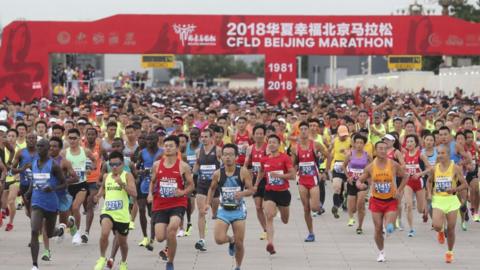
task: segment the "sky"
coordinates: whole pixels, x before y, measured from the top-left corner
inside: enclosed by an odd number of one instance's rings
[[[0,25],[5,26],[14,20],[20,19],[29,20],[62,20],[85,21],[94,20],[117,14],[217,14],[248,15],[380,15],[389,15],[399,9],[408,7],[415,0],[234,0],[123,0],[82,0],[78,1],[62,0],[0,0]],[[430,8],[436,8],[438,15],[440,10],[436,0],[417,0]]]

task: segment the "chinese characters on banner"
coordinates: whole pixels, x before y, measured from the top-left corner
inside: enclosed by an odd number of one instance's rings
[[[278,104],[286,99],[291,103],[295,101],[296,93],[296,78],[297,68],[295,55],[266,55],[265,60],[264,92],[264,98],[271,104],[277,105]]]
[[[357,22],[347,23],[343,22],[339,23],[326,22],[322,23],[303,23],[305,22],[295,23],[286,22],[278,23],[273,22],[265,23],[261,22],[255,23],[239,23],[231,22],[227,24],[226,45],[231,48],[320,48],[391,48],[394,46],[393,31],[393,24],[386,22],[377,23],[375,22]]]

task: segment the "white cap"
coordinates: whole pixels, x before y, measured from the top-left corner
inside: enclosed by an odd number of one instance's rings
[[[58,120],[55,118],[50,118],[49,121],[51,123],[56,123]]]
[[[4,121],[7,120],[8,114],[6,110],[1,110],[0,113],[0,121]]]
[[[384,135],[383,139],[386,139],[390,141],[395,141],[395,137],[394,136],[390,134],[385,134],[387,135]]]
[[[97,111],[96,114],[96,116],[99,116],[104,114],[103,111]]]
[[[0,131],[5,132],[9,131],[8,130],[8,127],[4,125],[0,125]]]
[[[153,107],[160,108],[161,107],[160,103],[156,102],[153,102],[152,105]]]
[[[279,118],[278,121],[285,123],[286,123],[286,120],[283,118]]]
[[[87,124],[87,123],[84,119],[80,119],[76,122],[79,124]]]
[[[226,109],[221,109],[220,112],[220,114],[227,114],[228,112],[228,110]]]

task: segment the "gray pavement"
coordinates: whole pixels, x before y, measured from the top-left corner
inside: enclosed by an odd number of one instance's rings
[[[371,217],[367,213],[363,235],[355,235],[355,227],[347,227],[347,212],[341,213],[340,220],[335,220],[329,211],[331,204],[331,194],[327,193],[326,213],[319,217],[314,218],[314,228],[317,240],[313,243],[304,243],[303,240],[307,233],[303,218],[303,212],[296,188],[291,186],[292,197],[291,216],[289,224],[285,225],[277,218],[275,225],[275,246],[278,254],[271,256],[266,254],[264,241],[259,240],[260,228],[256,219],[254,206],[252,200],[248,198],[248,207],[249,211],[245,245],[246,253],[242,269],[252,270],[269,269],[387,269],[480,269],[480,223],[470,223],[467,232],[463,232],[457,225],[457,243],[455,249],[455,262],[450,265],[444,264],[444,254],[447,245],[440,246],[436,240],[436,234],[430,230],[430,223],[422,224],[420,215],[415,215],[417,236],[409,238],[406,231],[397,231],[386,240],[386,249],[387,263],[376,263],[377,250],[374,243]],[[210,218],[208,224],[207,244],[208,252],[200,253],[194,249],[194,243],[198,240],[196,226],[192,236],[180,238],[175,265],[176,269],[199,269],[233,269],[234,261],[227,253],[227,245],[219,246],[214,243],[212,234],[214,223]],[[98,215],[96,215],[89,243],[78,247],[72,246],[69,234],[60,245],[52,241],[52,261],[48,262],[39,261],[40,269],[60,269],[65,270],[78,269],[83,270],[92,269],[99,255],[98,244],[99,232]],[[16,270],[23,269],[31,269],[31,259],[28,244],[30,237],[29,221],[21,210],[15,223],[13,232],[5,232],[3,226],[0,231],[0,269]],[[129,241],[130,249],[128,259],[129,269],[164,269],[165,265],[158,256],[158,251],[165,245],[156,243],[153,253],[136,245],[142,239],[138,221],[137,228],[129,233]],[[44,250],[41,245],[40,256]]]

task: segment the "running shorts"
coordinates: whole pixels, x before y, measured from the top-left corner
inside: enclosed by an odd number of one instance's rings
[[[447,214],[453,211],[457,211],[460,208],[461,204],[457,196],[455,195],[442,196],[438,195],[434,195],[433,197],[432,195],[432,208],[441,210],[444,214]]]

